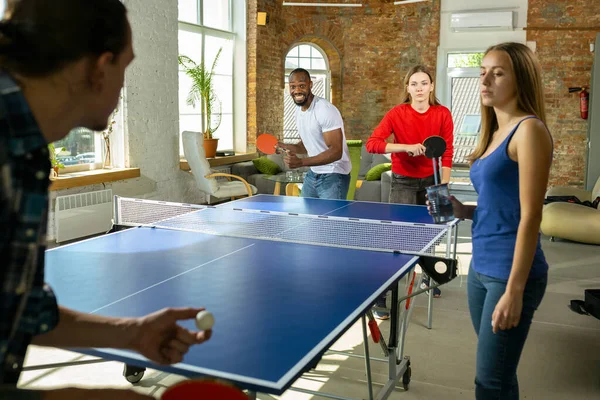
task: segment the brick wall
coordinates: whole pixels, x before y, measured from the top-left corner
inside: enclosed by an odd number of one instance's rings
[[[590,85],[593,54],[589,50],[589,44],[594,42],[596,33],[600,30],[600,1],[580,0],[529,0],[527,31],[527,40],[536,42],[536,52],[542,66],[546,100],[546,108],[549,128],[555,140],[555,156],[550,179],[550,186],[559,185],[582,186],[585,178],[586,155],[587,121],[580,118],[578,93],[568,94],[569,87]]]
[[[277,0],[248,0],[248,50],[249,58],[248,71],[250,82],[248,93],[248,111],[250,119],[252,119],[251,113],[253,107],[256,115],[255,121],[250,120],[248,126],[248,139],[249,150],[254,148],[256,136],[261,133],[270,133],[279,136],[283,130],[283,100],[282,85],[283,79],[281,51],[281,36],[285,29],[285,22],[282,18],[282,2]],[[256,26],[256,12],[267,12],[270,20],[267,26]]]
[[[253,36],[254,26],[250,23],[248,41],[256,40],[256,95],[249,91],[249,104],[256,100],[258,132],[269,131],[280,135],[283,129],[283,96],[289,94],[283,94],[284,61],[287,51],[297,42],[312,42],[321,47],[328,56],[332,73],[332,101],[340,110],[344,119],[347,137],[352,139],[367,138],[387,111],[399,102],[404,74],[414,63],[425,63],[435,72],[436,57],[439,35],[440,1],[436,0],[394,7],[393,2],[384,3],[379,0],[362,1],[365,6],[358,8],[314,7],[283,7],[280,1],[266,0],[249,0],[249,13],[253,12],[253,2],[257,5],[257,11],[267,11],[271,19],[267,27],[257,27],[257,31]],[[254,140],[250,131],[249,144]]]

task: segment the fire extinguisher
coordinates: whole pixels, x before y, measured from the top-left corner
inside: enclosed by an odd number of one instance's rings
[[[580,114],[582,119],[588,119],[589,92],[588,92],[586,87],[571,87],[573,88],[569,88],[569,93],[578,92],[579,92],[580,102]]]

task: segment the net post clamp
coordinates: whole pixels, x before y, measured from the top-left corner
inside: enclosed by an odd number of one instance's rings
[[[457,264],[457,260],[452,258],[439,257],[426,255],[421,255],[417,263],[423,270],[430,277],[436,282],[440,284],[448,283],[456,277],[458,272]]]

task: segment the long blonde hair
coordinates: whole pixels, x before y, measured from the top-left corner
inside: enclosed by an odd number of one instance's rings
[[[544,97],[541,74],[541,68],[538,61],[533,52],[529,47],[520,43],[512,42],[506,42],[489,47],[486,51],[484,56],[493,51],[503,51],[509,56],[516,86],[517,105],[518,109],[527,114],[534,115],[538,118],[545,124],[546,120],[544,101]],[[498,122],[493,107],[485,106],[481,103],[481,110],[482,118],[480,140],[474,151],[469,157],[469,163],[471,164],[482,156],[487,149],[492,138],[492,134],[498,129]]]
[[[402,104],[412,104],[412,99],[407,89],[409,84],[410,78],[413,74],[421,72],[427,74],[432,84],[434,83],[432,76],[428,68],[422,65],[415,65],[408,71],[404,79],[404,91],[402,97]],[[434,90],[430,92],[429,97],[429,105],[440,105],[439,101],[435,95],[435,85]]]

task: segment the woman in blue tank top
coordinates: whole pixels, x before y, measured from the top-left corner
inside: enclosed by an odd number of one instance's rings
[[[516,371],[534,314],[545,294],[548,267],[541,248],[539,231],[542,215],[542,210],[552,158],[553,144],[551,136],[545,125],[544,97],[542,89],[541,70],[533,53],[527,46],[517,43],[504,43],[488,48],[481,64],[480,83],[482,118],[482,130],[479,144],[471,156],[471,179],[478,194],[477,206],[468,206],[452,199],[456,218],[473,219],[472,232],[473,255],[468,280],[468,300],[471,317],[478,339],[475,386],[477,399],[519,399],[519,392]]]

